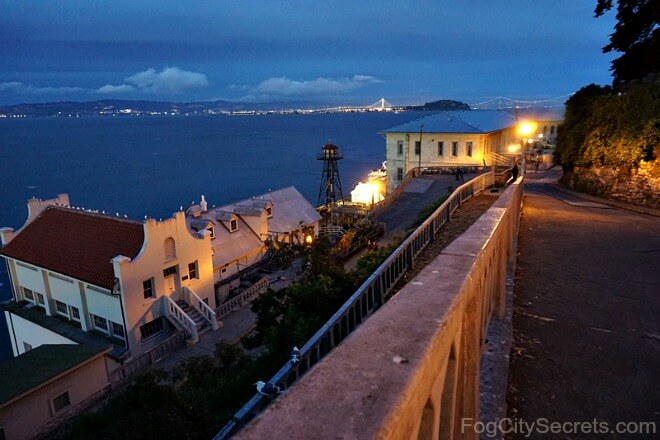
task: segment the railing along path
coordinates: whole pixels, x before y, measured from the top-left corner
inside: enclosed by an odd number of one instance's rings
[[[300,361],[295,363],[288,361],[268,382],[284,388],[289,387],[314,365],[344,340],[350,333],[389,299],[388,295],[407,271],[413,269],[416,257],[435,237],[440,227],[449,221],[451,215],[461,204],[494,184],[494,173],[491,171],[480,175],[458,187],[436,211],[406,238],[326,323],[300,350]],[[230,422],[215,436],[214,440],[226,439],[240,427],[246,423],[267,405],[272,399],[256,393],[234,416]]]

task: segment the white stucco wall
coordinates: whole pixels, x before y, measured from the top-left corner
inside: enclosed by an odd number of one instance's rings
[[[421,167],[442,166],[483,166],[484,152],[484,135],[480,134],[445,133],[422,133],[421,140]],[[419,133],[387,133],[386,138],[386,151],[388,182],[388,190],[392,190],[398,186],[397,173],[397,168],[403,168],[403,177],[411,169],[420,165],[420,156],[415,154],[415,143],[421,139]],[[443,156],[438,156],[438,142],[444,142]],[[457,156],[452,155],[452,142],[458,142]],[[472,142],[472,156],[467,156],[467,142]],[[398,154],[398,141],[403,141],[403,154]]]
[[[68,305],[79,309],[81,316],[84,311],[78,281],[67,277],[64,277],[49,273],[48,278],[48,282],[53,300],[57,300],[63,302]],[[57,313],[56,307],[52,312]]]
[[[77,344],[77,343],[56,333],[42,327],[15,314],[5,311],[5,317],[6,319],[14,356],[25,353],[24,343],[28,343],[33,349],[44,344]]]
[[[43,277],[40,271],[36,267],[33,269],[27,267],[32,267],[19,262],[15,262],[15,269],[17,278],[15,286],[16,287],[20,286],[45,295],[46,289],[45,289]]]
[[[210,234],[206,233],[203,237],[194,236],[188,231],[184,212],[177,212],[174,217],[160,222],[149,220],[145,222],[145,243],[141,251],[133,260],[115,261],[115,274],[121,281],[122,300],[124,304],[130,348],[133,356],[139,355],[146,347],[142,342],[139,327],[144,324],[164,315],[163,296],[170,296],[173,300],[184,299],[181,295],[181,286],[187,286],[204,299],[208,298],[210,307],[216,308],[213,284],[213,266]],[[176,291],[171,294],[167,291],[163,269],[178,265],[178,273],[173,276]],[[170,237],[175,240],[176,258],[167,260],[165,256],[164,241]],[[143,290],[143,281],[153,277],[154,296],[145,300]],[[188,263],[198,262],[198,279],[181,279],[188,276]]]
[[[89,285],[85,285],[85,294],[87,301],[88,312],[115,322],[124,326],[121,310],[121,305],[118,297],[111,296],[109,291],[105,294],[91,289]]]

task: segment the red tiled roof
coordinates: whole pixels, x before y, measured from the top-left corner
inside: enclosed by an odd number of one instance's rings
[[[100,214],[78,211],[67,208],[50,206],[44,211],[0,251],[2,255],[25,262],[102,287],[111,288],[115,277],[111,259],[119,255],[135,258],[144,243],[144,232],[142,223],[135,221],[115,218]]]

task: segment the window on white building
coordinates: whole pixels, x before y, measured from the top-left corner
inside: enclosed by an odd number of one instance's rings
[[[51,401],[51,403],[53,414],[57,414],[70,406],[71,404],[69,392],[67,391],[55,397]]]
[[[190,263],[188,264],[189,278],[192,279],[199,279],[198,272],[198,261],[194,261],[196,262]]]
[[[458,157],[458,141],[453,141],[452,144],[452,156],[456,157],[457,155]]]
[[[23,287],[22,289],[25,298],[33,302],[35,301],[34,294],[31,290]]]
[[[28,352],[29,351],[33,348],[32,345],[24,341],[23,343],[24,347],[24,352]]]
[[[235,232],[238,228],[238,224],[236,219],[231,219],[230,222],[230,232]]]
[[[466,152],[467,156],[472,157],[473,153],[473,142],[469,141],[470,142],[466,142]]]
[[[170,237],[165,240],[164,244],[165,260],[170,260],[176,258],[176,251],[175,242],[173,238]]]
[[[551,125],[550,128],[550,133],[552,136],[555,132],[555,125]]]
[[[397,168],[396,179],[398,181],[402,181],[403,179],[403,168],[399,167]]]
[[[45,300],[44,295],[38,292],[34,292],[36,296],[36,301],[38,305],[45,305]]]
[[[80,321],[80,313],[78,308],[73,306],[71,306],[70,309],[70,314],[71,318],[75,320]]]
[[[94,328],[101,330],[108,331],[108,323],[106,319],[102,317],[93,314],[89,314],[91,315]]]
[[[421,141],[415,141],[415,155],[420,155],[421,153]]]
[[[120,324],[113,321],[109,321],[110,323],[110,329],[112,334],[121,338],[124,338],[124,329],[123,325]]]
[[[145,300],[154,296],[153,282],[153,278],[143,281],[143,294]]]
[[[143,342],[144,341],[164,331],[163,323],[161,317],[156,319],[145,324],[140,327],[140,331]]]
[[[172,276],[176,274],[177,274],[177,266],[175,265],[176,266],[171,266],[163,270],[163,276],[166,277]]]
[[[68,309],[67,304],[66,304],[63,302],[57,300],[55,301],[56,305],[57,312],[64,315],[68,317]]]
[[[437,144],[437,155],[439,156],[443,156],[444,154],[444,143],[443,141],[439,141]]]
[[[403,154],[404,143],[402,140],[398,140],[400,141],[397,141],[397,154],[398,156],[402,156]]]

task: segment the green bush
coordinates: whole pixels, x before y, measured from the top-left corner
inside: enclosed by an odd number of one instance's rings
[[[602,87],[592,84],[581,89],[567,101],[564,123],[559,127],[555,161],[570,172],[575,166],[613,166],[631,170],[642,161],[654,160],[653,149],[660,141],[660,83],[632,83],[616,92],[611,87]]]

